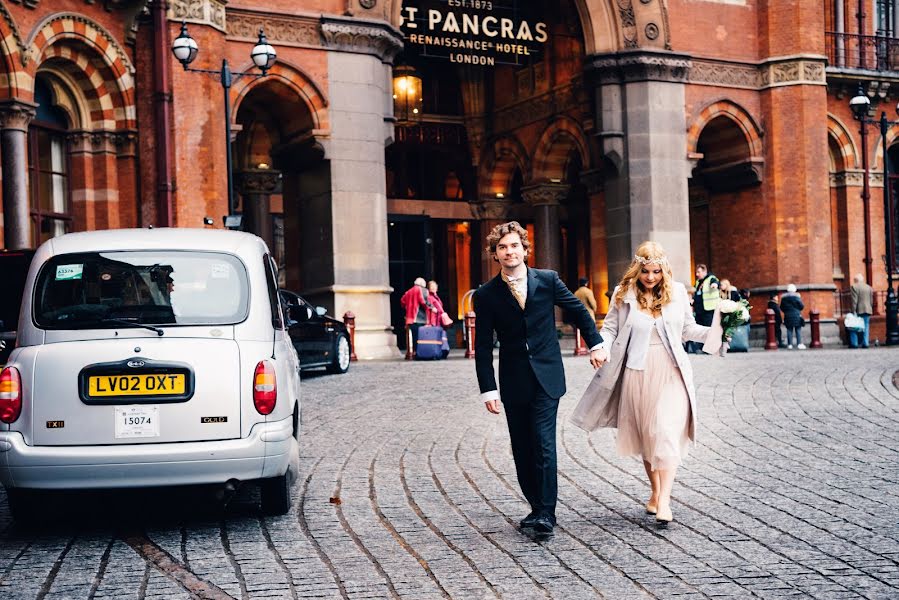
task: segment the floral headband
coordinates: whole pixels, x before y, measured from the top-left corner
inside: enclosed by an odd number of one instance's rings
[[[638,255],[634,255],[634,261],[639,263],[644,266],[655,264],[662,266],[667,266],[668,262],[667,257],[664,256],[656,258],[646,258]]]

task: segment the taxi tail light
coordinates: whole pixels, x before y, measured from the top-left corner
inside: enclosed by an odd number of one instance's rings
[[[15,422],[20,415],[22,406],[21,379],[20,375],[17,369],[13,367],[6,367],[0,373],[0,421],[9,424]]]
[[[254,375],[253,394],[253,399],[256,410],[262,415],[268,415],[274,410],[277,399],[277,390],[275,370],[272,364],[268,361],[260,361],[256,366]]]

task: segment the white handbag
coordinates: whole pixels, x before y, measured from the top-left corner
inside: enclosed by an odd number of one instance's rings
[[[864,321],[861,317],[853,313],[847,313],[844,317],[844,325],[846,329],[857,330],[864,330],[865,326]]]

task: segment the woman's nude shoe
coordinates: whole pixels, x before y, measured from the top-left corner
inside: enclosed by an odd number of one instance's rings
[[[669,506],[669,508],[663,511],[659,510],[656,514],[656,521],[659,526],[667,527],[669,523],[673,521],[672,513]]]
[[[646,513],[652,515],[658,514],[657,513],[657,504],[655,504],[648,502],[645,506]]]

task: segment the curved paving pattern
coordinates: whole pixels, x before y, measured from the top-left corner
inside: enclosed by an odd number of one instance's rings
[[[788,352],[694,358],[700,413],[699,441],[679,475],[673,507],[676,523],[662,531],[641,510],[648,493],[641,462],[615,456],[613,431],[588,435],[561,420],[559,438],[560,498],[556,536],[540,543],[516,531],[515,524],[527,511],[516,484],[504,419],[490,416],[478,404],[472,362],[457,358],[440,364],[388,362],[355,365],[349,375],[305,378],[301,466],[293,511],[281,518],[260,517],[253,488],[244,489],[224,507],[212,492],[197,489],[67,495],[55,499],[57,518],[29,530],[11,523],[4,501],[0,501],[0,598],[567,598],[702,598],[723,597],[896,598],[899,594],[899,392],[893,384],[899,355],[895,350]],[[585,359],[565,358],[571,394],[562,400],[561,415],[567,416],[592,373]]]

